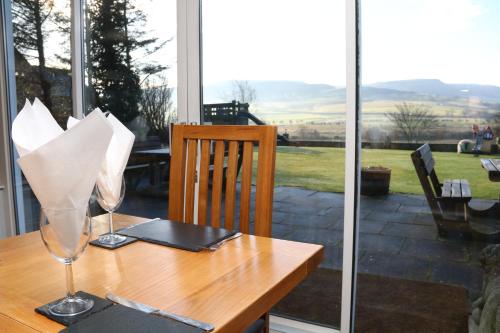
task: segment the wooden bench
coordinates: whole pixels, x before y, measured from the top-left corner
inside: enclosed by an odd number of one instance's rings
[[[445,179],[444,183],[441,186],[441,196],[437,198],[446,216],[447,215],[451,215],[450,218],[456,218],[466,220],[467,218],[467,206],[468,202],[472,199],[470,186],[468,181],[465,179]]]
[[[493,229],[481,223],[488,222],[484,219],[478,223],[471,223],[469,216],[471,212],[480,214],[480,212],[470,208],[468,204],[472,198],[470,186],[468,181],[464,179],[446,179],[444,183],[440,183],[435,168],[435,162],[429,144],[424,144],[410,155],[416,172],[423,189],[426,199],[430,207],[433,218],[437,226],[439,235],[443,237],[447,235],[449,231],[456,231],[464,235],[481,237],[486,236],[490,238],[499,234],[498,230]]]
[[[483,168],[487,171],[488,175],[490,181],[495,182],[499,182],[500,180],[500,160],[498,159],[481,159],[481,163]]]

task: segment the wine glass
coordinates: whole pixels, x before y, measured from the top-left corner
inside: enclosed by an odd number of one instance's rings
[[[118,208],[121,204],[123,200],[125,193],[125,181],[122,175],[121,180],[120,188],[118,193],[113,193],[113,191],[109,189],[112,186],[103,186],[98,182],[95,187],[95,192],[97,200],[99,204],[102,208],[108,212],[109,222],[109,233],[100,236],[99,241],[100,243],[112,246],[123,242],[127,239],[125,236],[119,235],[114,233],[113,222],[113,214]]]
[[[54,315],[61,316],[74,316],[85,312],[91,309],[94,305],[94,301],[90,299],[86,299],[75,295],[73,279],[72,264],[84,251],[88,243],[91,236],[91,216],[87,205],[80,207],[61,209],[54,209],[42,208],[40,215],[40,229],[42,240],[49,251],[56,260],[65,264],[67,292],[66,297],[53,304],[49,305],[49,312]]]

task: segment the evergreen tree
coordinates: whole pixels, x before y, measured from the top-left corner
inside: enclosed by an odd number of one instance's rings
[[[42,96],[40,96],[44,104],[50,109],[52,108],[51,89],[51,84],[48,78],[46,63],[45,47],[44,43],[49,31],[45,27],[54,7],[53,0],[15,0],[12,2],[13,30],[14,44],[17,51],[26,59],[36,59],[38,63],[38,73]]]
[[[141,73],[157,72],[166,68],[142,63],[140,57],[134,59],[134,52],[140,50],[145,54],[155,51],[164,45],[158,42],[158,38],[143,38],[148,34],[141,29],[146,20],[145,15],[128,0],[93,0],[87,8],[87,56],[89,60],[87,67],[87,74],[91,97],[94,101],[95,105],[116,115],[122,122],[126,123],[134,119],[139,113],[139,104],[141,96],[140,79]]]

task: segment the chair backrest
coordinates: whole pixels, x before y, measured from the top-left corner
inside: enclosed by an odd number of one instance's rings
[[[434,169],[435,163],[429,144],[424,144],[411,154],[411,156],[416,172],[433,215],[436,218],[442,219],[442,212],[437,197],[441,197],[442,193],[441,185]]]
[[[211,202],[210,213],[210,226],[235,229],[235,214],[237,190],[238,162],[241,153],[241,170],[239,224],[241,233],[250,233],[250,215],[253,169],[254,147],[257,157],[256,189],[255,194],[255,235],[270,237],[271,233],[276,145],[276,126],[200,125],[174,125],[172,134],[169,191],[169,220],[194,223],[196,212],[198,224],[203,225],[207,224],[207,217],[209,197]],[[198,204],[195,208],[195,185],[198,180]],[[221,207],[224,198],[224,226],[221,222]],[[223,195],[224,177],[225,179],[225,194]],[[211,152],[212,142],[216,148]],[[212,187],[209,194],[210,177]],[[213,154],[213,167],[210,165]],[[196,171],[199,164],[199,175]]]

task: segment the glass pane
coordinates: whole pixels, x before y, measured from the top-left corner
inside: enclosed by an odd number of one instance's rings
[[[38,98],[47,106],[58,123],[65,128],[67,117],[72,114],[71,70],[70,43],[70,2],[58,0],[51,1],[31,0],[14,0],[11,3],[12,15],[13,44],[7,44],[13,48],[15,67],[17,110],[21,110],[27,99],[33,102],[34,98]],[[19,172],[15,180],[15,186],[17,190],[18,224],[19,232],[28,232],[38,229],[39,204],[25,179]]]
[[[124,201],[119,211],[128,214],[147,217],[167,217],[168,167],[168,123],[174,121],[176,116],[176,0],[128,0],[124,1],[102,0],[88,0],[86,4],[85,19],[85,56],[86,60],[85,73],[85,100],[87,113],[98,107],[104,112],[110,111],[135,134],[135,141],[132,153],[125,171],[126,193]]]
[[[484,300],[495,298],[497,292],[483,284],[483,277],[488,281],[493,276],[498,259],[496,251],[483,252],[490,242],[497,243],[499,231],[498,186],[482,166],[481,160],[498,158],[498,117],[500,113],[499,16],[499,4],[494,1],[406,1],[381,0],[362,2],[363,122],[362,178],[361,183],[361,210],[357,296],[356,331],[425,332],[475,332],[476,326],[491,327],[485,321],[489,316],[496,319],[496,305],[490,309],[481,302],[474,302],[481,296]]]
[[[273,314],[333,327],[340,327],[340,307],[344,194],[345,88],[345,38],[344,1],[282,1],[214,0],[203,2],[202,12],[203,50],[203,120],[208,124],[273,125],[278,127],[274,200],[273,205],[272,237],[277,238],[325,245],[325,259],[317,270],[273,309]]]

